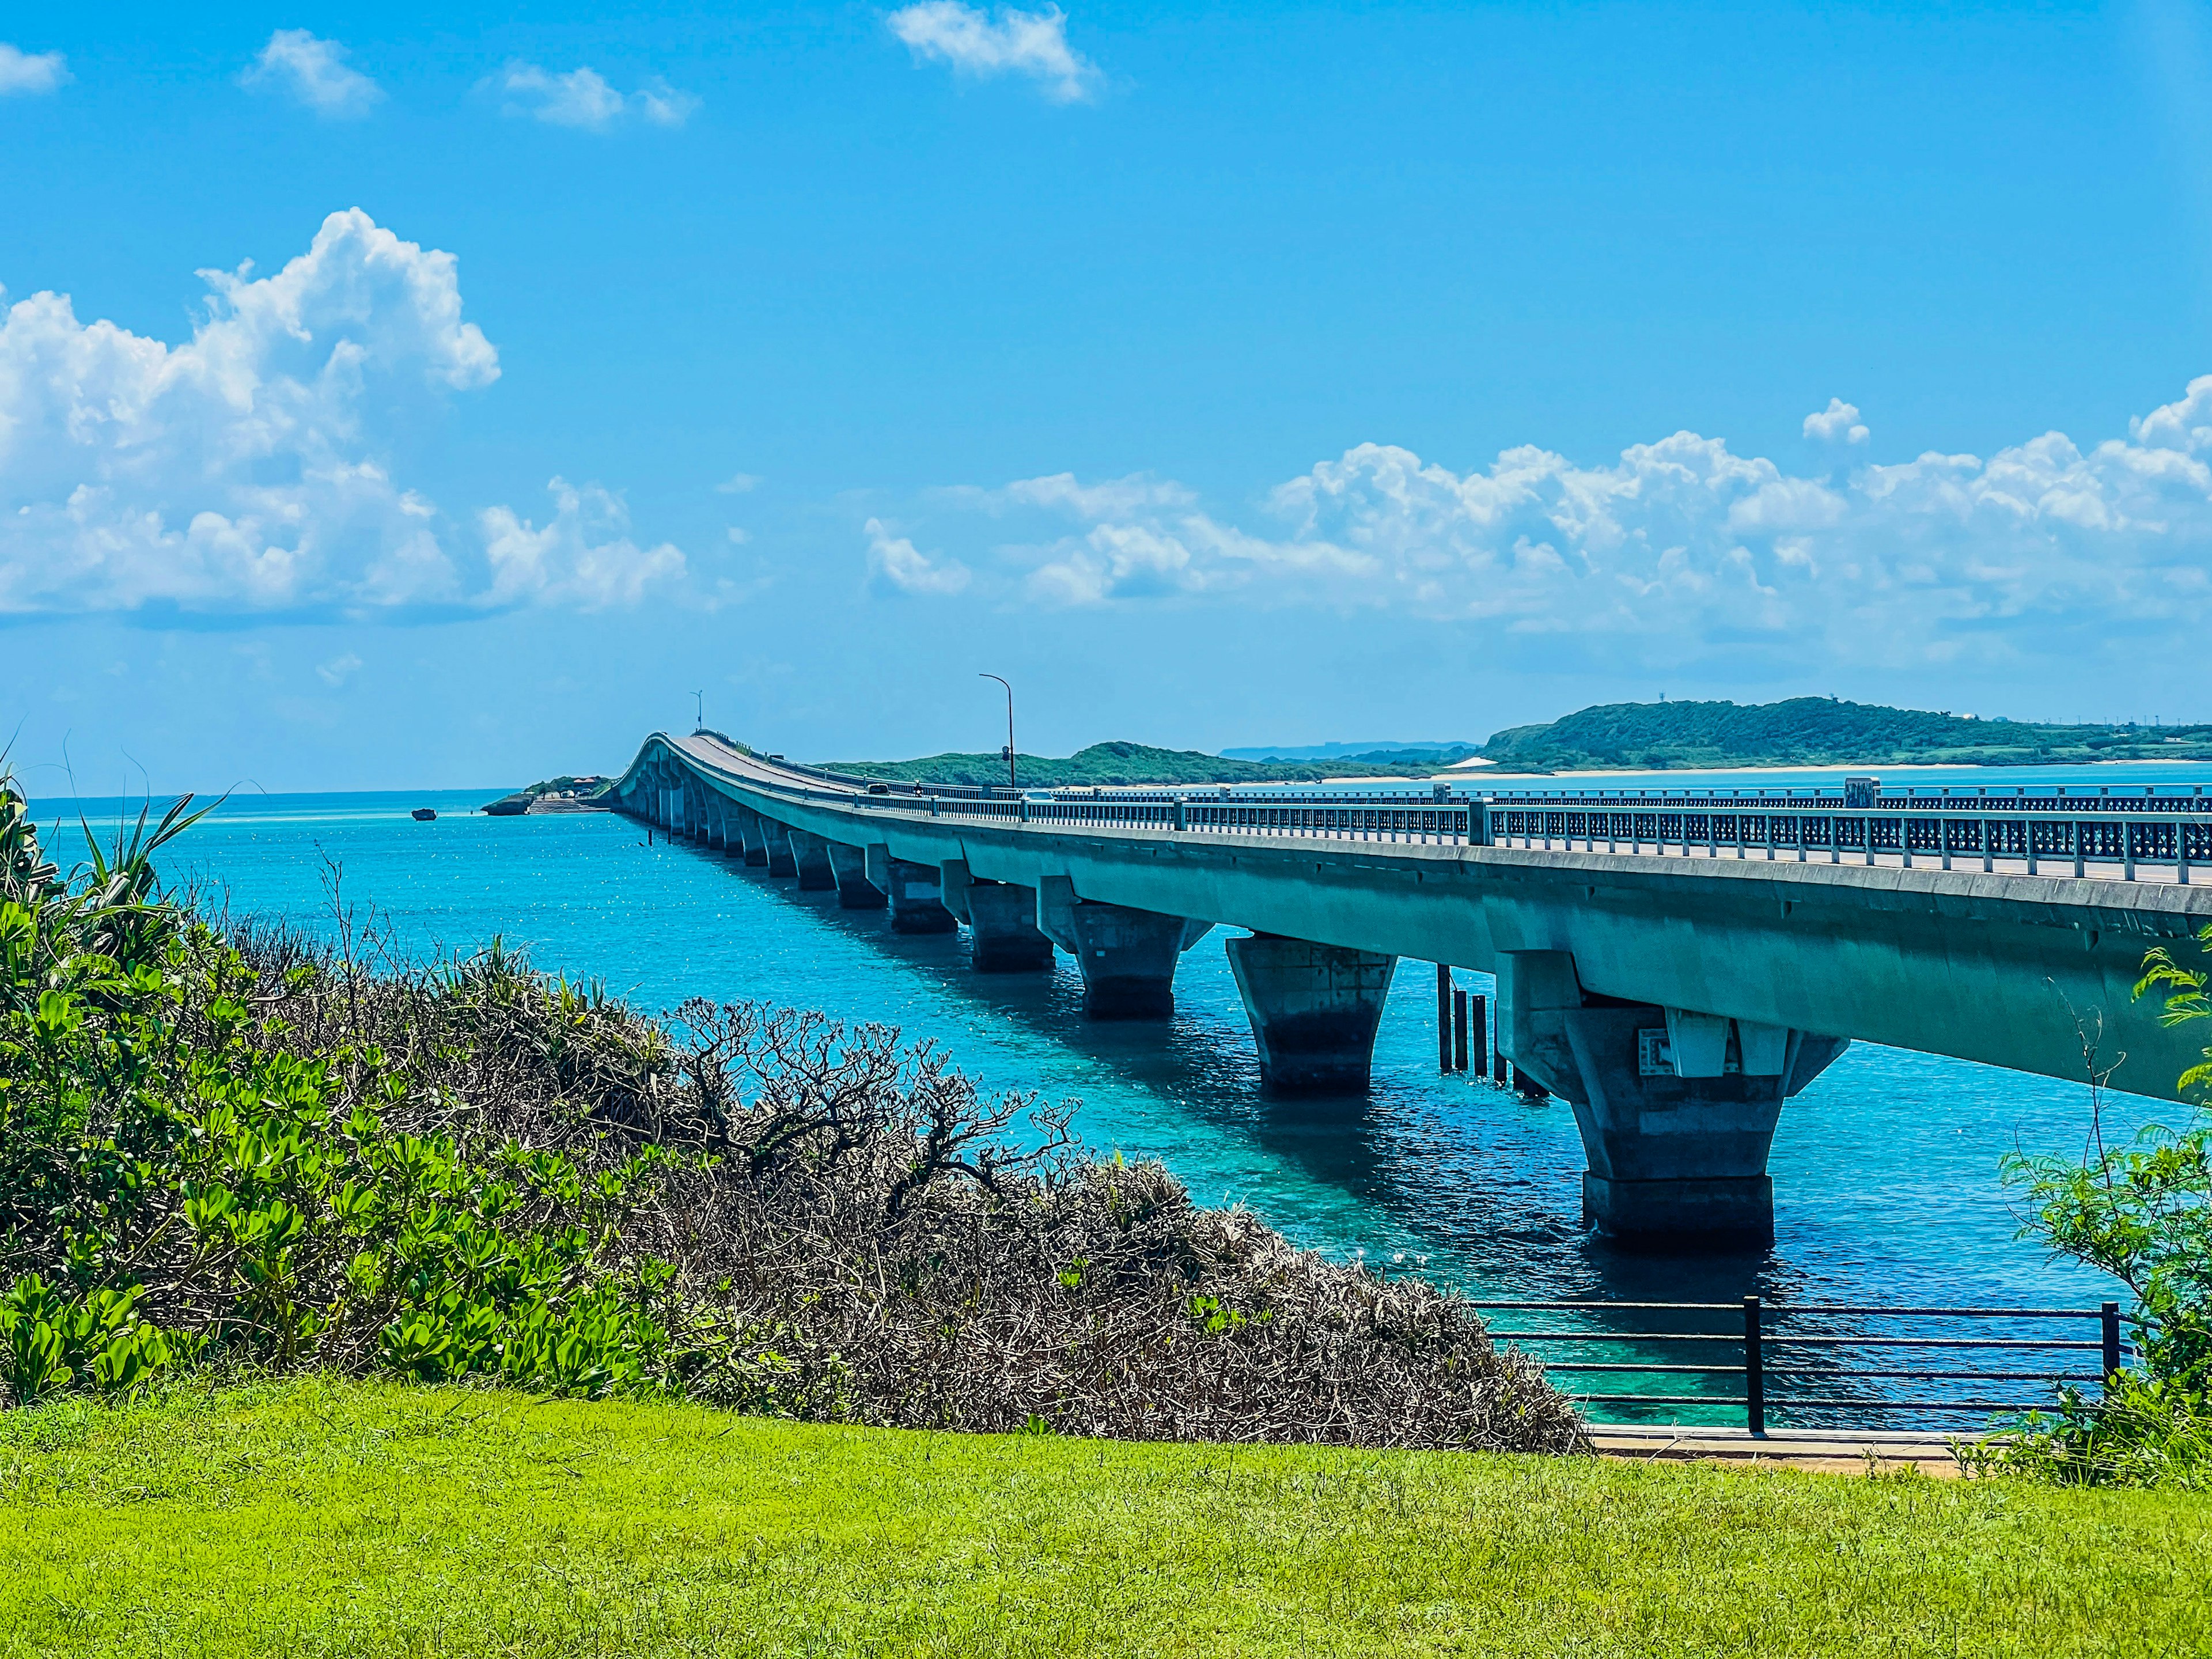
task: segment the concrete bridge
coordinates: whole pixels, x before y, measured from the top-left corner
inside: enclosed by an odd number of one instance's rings
[[[2212,820],[2203,803],[1970,797],[1939,802],[1698,798],[1240,797],[1220,791],[1028,793],[876,782],[800,768],[702,733],[651,736],[612,790],[617,808],[858,908],[883,908],[896,932],[969,932],[977,971],[1040,971],[1062,950],[1077,961],[1092,1018],[1159,1018],[1170,1012],[1177,959],[1217,925],[1250,930],[1225,945],[1271,1091],[1363,1091],[1384,996],[1401,957],[1496,974],[1499,1051],[1573,1108],[1587,1154],[1584,1218],[1615,1237],[1771,1233],[1767,1152],[1781,1108],[1857,1038],[2075,1080],[2109,1068],[2111,1086],[2167,1099],[2210,1032],[2163,1027],[2130,994],[2146,950],[2212,924],[2212,888],[2191,881],[2191,864],[2212,861]]]

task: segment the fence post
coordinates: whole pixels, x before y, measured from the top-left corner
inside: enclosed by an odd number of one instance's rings
[[[1754,1436],[1765,1433],[1765,1407],[1764,1386],[1761,1301],[1756,1294],[1744,1297],[1747,1431]]]
[[[1440,1073],[1448,1073],[1452,1071],[1452,989],[1451,972],[1448,964],[1437,963],[1437,1033]]]
[[[1180,832],[1188,829],[1184,799],[1178,795],[1173,799],[1173,818],[1172,826],[1175,830]]]
[[[2100,1315],[2102,1345],[2102,1374],[2108,1382],[2121,1368],[2119,1306],[2117,1302],[2108,1301],[2101,1304]]]

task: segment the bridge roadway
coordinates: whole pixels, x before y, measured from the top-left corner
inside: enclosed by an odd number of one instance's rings
[[[1919,814],[1817,814],[1577,819],[1581,846],[1538,847],[1534,832],[1573,826],[1463,801],[1399,797],[1271,810],[1212,795],[1010,797],[841,778],[752,754],[708,734],[653,734],[612,788],[617,808],[862,908],[883,907],[898,932],[969,930],[979,971],[1048,969],[1056,948],[1075,956],[1092,1018],[1156,1018],[1170,1012],[1176,960],[1216,924],[1252,930],[1226,945],[1271,1091],[1328,1094],[1363,1091],[1382,1001],[1401,957],[1496,974],[1498,1049],[1574,1109],[1586,1152],[1585,1219],[1621,1238],[1706,1233],[1771,1236],[1768,1149],[1781,1107],[1856,1038],[2080,1081],[2094,1065],[2115,1088],[2169,1099],[2205,1039],[2131,996],[2145,951],[2212,924],[2212,886],[2190,880],[2190,860],[2212,852],[2212,817],[2101,823],[2090,818],[1940,821],[1941,868]],[[2159,878],[2136,861],[2162,848],[2173,863]],[[2080,855],[2051,874],[2051,847]]]

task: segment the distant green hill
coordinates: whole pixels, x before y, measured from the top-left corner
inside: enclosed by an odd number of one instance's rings
[[[1402,767],[1366,757],[1342,757],[1322,763],[1258,763],[1118,741],[1093,744],[1065,759],[1020,755],[1018,772],[1023,787],[1056,787],[1321,781],[1324,777],[1398,775],[1426,771],[1426,767]],[[823,763],[825,769],[894,781],[924,781],[982,786],[1005,784],[1006,767],[1000,755],[949,753],[900,762]]]
[[[1806,697],[1768,704],[1740,706],[1729,702],[1629,703],[1591,707],[1549,723],[1501,730],[1482,748],[1484,757],[1516,770],[1560,771],[1604,768],[1687,769],[1733,766],[1881,765],[1886,763],[2038,764],[2145,758],[2212,758],[2212,725],[2168,726],[2043,725]]]

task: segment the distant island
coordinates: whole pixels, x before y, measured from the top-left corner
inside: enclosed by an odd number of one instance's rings
[[[1828,698],[1802,697],[1763,705],[1738,705],[1729,702],[1626,703],[1590,707],[1549,723],[1510,728],[1492,735],[1480,753],[1502,770],[1553,772],[1605,769],[1638,769],[1928,764],[2039,765],[2118,760],[2212,758],[2212,726],[2052,725],[1861,704]]]
[[[1766,704],[1739,705],[1729,701],[1610,704],[1589,707],[1551,722],[1504,729],[1480,745],[1458,742],[1361,748],[1346,744],[1243,747],[1216,755],[1117,741],[1092,744],[1066,759],[1021,755],[1018,777],[1024,787],[1160,786],[1317,781],[1325,778],[1467,776],[1501,773],[1906,765],[2051,765],[2142,759],[2212,760],[2212,726],[2057,725],[1803,697]],[[933,781],[981,786],[1005,784],[1006,763],[999,754],[947,753],[905,761],[823,763],[823,769],[891,781]]]
[[[1019,755],[1018,781],[1022,786],[1043,788],[1273,782],[1311,782],[1331,777],[1426,775],[1434,764],[1401,765],[1391,758],[1372,756],[1349,757],[1326,763],[1255,762],[1188,750],[1172,750],[1121,740],[1093,744],[1065,759]],[[1004,786],[1007,781],[1006,762],[999,753],[946,753],[906,761],[823,763],[823,769],[887,781],[927,781],[976,786]]]

